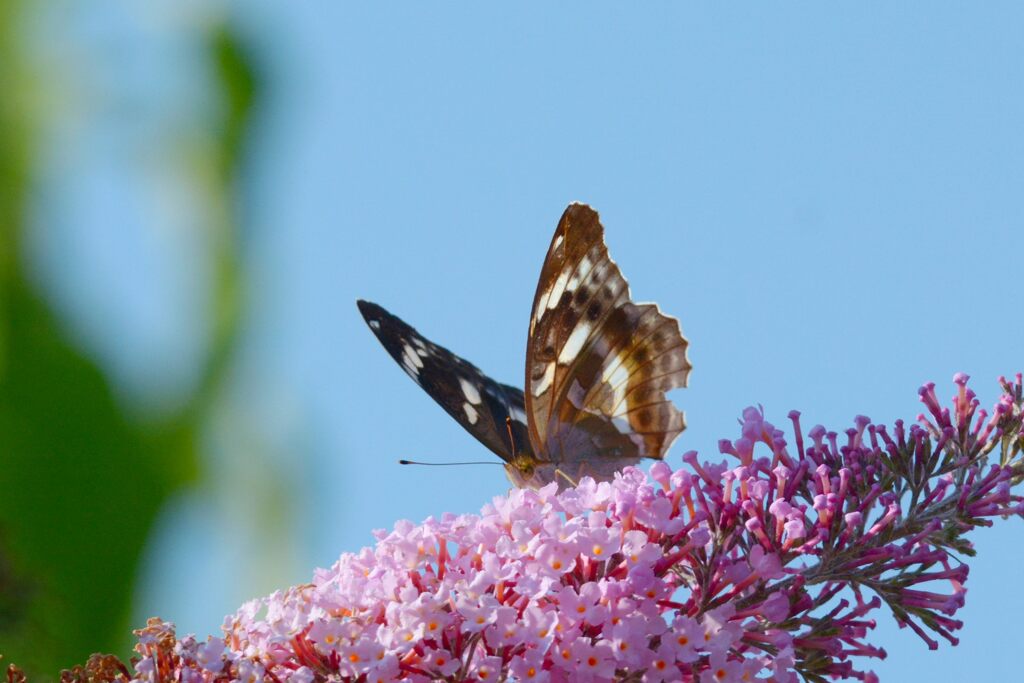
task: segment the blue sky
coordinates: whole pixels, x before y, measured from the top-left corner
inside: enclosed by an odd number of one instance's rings
[[[269,97],[257,114],[242,198],[247,258],[255,289],[238,392],[261,404],[255,413],[291,424],[285,459],[295,476],[294,581],[371,541],[370,530],[447,511],[473,511],[507,487],[501,468],[399,468],[397,458],[476,459],[489,455],[400,371],[361,322],[355,298],[375,300],[502,382],[522,384],[527,326],[535,283],[554,225],[568,201],[583,200],[601,211],[610,250],[640,300],[652,300],[680,319],[691,344],[691,386],[677,397],[690,422],[669,460],[692,448],[717,460],[717,439],[737,436],[736,418],[744,407],[759,402],[778,425],[792,407],[802,410],[805,422],[843,430],[858,413],[883,422],[920,413],[915,389],[933,379],[948,398],[954,371],[967,371],[985,404],[997,398],[996,376],[1024,369],[1020,268],[1024,245],[1024,128],[1019,5],[993,3],[969,11],[953,3],[753,6],[579,3],[507,7],[458,4],[407,5],[264,2],[232,14],[270,77]],[[870,666],[887,681],[1004,679],[1016,667],[1014,631],[1003,627],[1024,603],[1012,584],[1022,560],[1020,521],[1012,520],[975,536],[980,557],[972,562],[961,646],[927,654],[923,644],[879,613],[878,641],[890,659]],[[167,597],[146,604],[202,633],[213,631],[237,597],[227,589],[223,598],[189,606]]]

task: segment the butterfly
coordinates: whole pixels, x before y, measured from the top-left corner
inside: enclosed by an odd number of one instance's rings
[[[609,481],[617,471],[644,458],[662,459],[675,438],[686,428],[684,415],[665,397],[668,390],[686,386],[691,366],[687,356],[688,343],[676,318],[663,314],[654,303],[633,303],[625,278],[609,255],[598,213],[585,204],[570,204],[559,221],[544,262],[533,303],[527,346],[525,391],[490,379],[471,363],[420,335],[415,329],[377,304],[361,300],[356,303],[370,328],[398,365],[463,427],[504,461],[506,473],[513,485],[535,489],[556,481],[560,488],[576,485],[583,476]]]

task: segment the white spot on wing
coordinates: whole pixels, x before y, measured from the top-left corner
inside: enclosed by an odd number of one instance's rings
[[[614,386],[618,385],[628,380],[629,374],[625,367],[621,362],[622,356],[617,355],[614,363],[607,365],[604,369],[602,376],[602,381],[610,384]]]
[[[370,320],[368,324],[375,331],[380,329],[381,325],[379,321],[377,320]]]
[[[535,323],[540,321],[547,308],[548,295],[550,294],[550,290],[549,290],[539,296],[535,311],[534,319],[531,323],[531,327]],[[532,328],[531,330],[531,336],[532,334]]]
[[[401,364],[403,368],[413,379],[415,381],[419,383],[418,369],[413,365],[410,362],[407,357],[403,357]]]
[[[592,266],[592,263],[588,257],[584,256],[580,261],[572,277],[569,281],[567,286],[570,291],[575,291],[577,288],[580,282],[588,276]]]
[[[562,272],[549,291],[546,303],[546,308],[553,309],[557,306],[565,289],[568,279],[568,272]]]
[[[417,369],[424,367],[419,355],[415,352],[414,348],[406,344],[403,348],[403,356],[409,366],[413,366]],[[412,372],[416,372],[415,370],[411,370]]]
[[[481,398],[477,389],[473,384],[461,377],[459,377],[459,382],[462,390],[465,396],[470,403],[475,405],[481,403]]]
[[[563,235],[558,234],[555,239],[552,246],[552,251],[557,250],[563,242]]]
[[[590,333],[590,323],[582,322],[576,326],[559,353],[558,360],[559,364],[567,364],[572,362],[578,355]]]
[[[511,417],[515,420],[524,424],[527,424],[527,417],[525,411],[517,406],[511,406]]]
[[[463,406],[465,412],[468,420],[471,424],[475,424],[478,418],[478,413],[474,407],[469,403],[464,403]]]
[[[629,378],[629,373],[625,366],[620,362],[621,356],[616,356],[616,362],[605,367],[602,377],[602,381],[612,387],[614,391],[612,406],[617,408],[615,414],[622,414],[618,411],[626,412],[627,406],[624,400],[627,389],[627,382]]]

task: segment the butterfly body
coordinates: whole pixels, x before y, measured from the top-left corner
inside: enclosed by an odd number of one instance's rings
[[[430,341],[378,305],[359,300],[359,309],[373,332],[401,367],[464,428],[505,461],[508,479],[518,487],[538,488],[554,481],[563,486],[576,484],[584,475],[607,481],[619,470],[644,458],[660,459],[685,426],[684,415],[667,400],[665,391],[686,385],[690,364],[686,354],[688,345],[675,318],[662,314],[655,304],[635,304],[630,298],[628,284],[607,251],[597,213],[584,204],[571,204],[562,215],[545,259],[530,319],[527,349],[525,391],[493,381],[470,363]]]

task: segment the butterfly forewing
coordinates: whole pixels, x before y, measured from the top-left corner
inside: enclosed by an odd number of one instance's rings
[[[666,399],[665,391],[686,385],[690,365],[686,356],[687,344],[675,319],[665,315],[653,304],[633,304],[626,280],[608,254],[597,213],[585,205],[573,204],[563,214],[549,249],[534,300],[527,354],[526,407],[535,451],[539,459],[557,463],[559,471],[591,470],[583,473],[603,479],[641,457],[662,458],[675,437],[686,427],[683,415]]]
[[[460,424],[483,444],[508,463],[515,459],[505,420],[510,417],[516,448],[520,454],[531,454],[527,428],[523,392],[516,388],[496,382],[485,375],[475,366],[446,349],[431,342],[403,321],[376,304],[361,300],[356,303],[368,325],[388,352],[413,380],[418,384]]]

